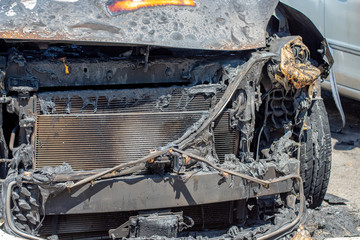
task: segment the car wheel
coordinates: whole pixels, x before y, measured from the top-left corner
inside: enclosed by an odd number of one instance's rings
[[[320,206],[326,193],[330,177],[331,161],[331,139],[330,128],[327,114],[323,100],[319,99],[320,100],[314,100],[312,106],[309,111],[307,121],[304,127],[303,143],[300,150],[300,174],[303,179],[304,189],[304,193],[309,203],[309,208],[315,208]]]

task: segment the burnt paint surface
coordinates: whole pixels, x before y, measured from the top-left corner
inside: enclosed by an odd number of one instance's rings
[[[0,0],[0,38],[24,40],[49,40],[54,41],[99,43],[161,46],[168,47],[216,50],[239,50],[259,48],[265,46],[265,37],[267,23],[279,0],[260,1],[256,0],[227,0],[223,1],[203,0],[196,0],[196,6],[161,6],[139,9],[135,11],[123,13],[113,17],[106,6],[107,0],[74,0],[70,1],[60,0],[49,1],[45,0],[15,1],[9,0]]]
[[[108,1],[107,6],[112,15],[120,14],[124,12],[137,10],[141,8],[151,7],[162,6],[174,5],[179,6],[196,6],[194,0],[144,0],[140,1],[126,0],[112,0]]]

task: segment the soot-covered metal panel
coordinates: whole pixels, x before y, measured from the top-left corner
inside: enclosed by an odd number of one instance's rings
[[[134,210],[168,208],[174,207],[189,206],[234,200],[244,199],[289,191],[292,185],[290,180],[278,183],[271,184],[269,188],[261,187],[245,183],[241,178],[236,177],[231,181],[221,181],[222,177],[216,173],[198,173],[190,177],[188,181],[183,181],[181,177],[168,174],[164,176],[153,175],[125,177],[121,179],[110,179],[98,181],[95,185],[87,184],[70,192],[64,191],[58,195],[49,199],[45,208],[47,214],[51,215],[56,214],[80,214],[102,212],[131,211]],[[274,178],[274,168],[269,173],[269,177]]]
[[[195,5],[190,6],[172,5],[141,8],[134,11],[126,11],[114,15],[109,11],[108,0],[74,0],[70,1],[60,0],[30,0],[24,1],[0,0],[0,38],[6,39],[63,41],[97,43],[147,45],[183,48],[222,50],[239,50],[259,48],[265,46],[265,36],[267,23],[279,0],[227,0],[223,1],[205,0],[194,0]]]

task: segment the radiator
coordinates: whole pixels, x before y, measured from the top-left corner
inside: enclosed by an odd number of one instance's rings
[[[46,93],[38,95],[37,116],[35,142],[35,167],[56,166],[66,162],[70,164],[74,170],[89,170],[113,167],[118,164],[139,159],[159,147],[164,146],[182,136],[185,131],[202,117],[219,98],[210,97],[203,95],[198,95],[186,100],[183,95],[184,88],[165,88],[163,89],[151,89],[137,93],[138,90],[98,91],[71,93]],[[225,112],[216,122],[214,130],[216,150],[220,160],[224,160],[224,154],[235,153],[237,148],[237,132],[229,127],[229,113]],[[44,110],[44,101],[51,102],[53,109]]]

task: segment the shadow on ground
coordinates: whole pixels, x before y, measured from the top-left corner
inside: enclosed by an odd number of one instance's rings
[[[323,91],[322,95],[324,99],[329,118],[332,137],[336,139],[337,141],[334,146],[334,150],[346,151],[351,150],[355,148],[360,148],[360,102],[358,101],[341,96],[341,100],[343,108],[345,113],[346,119],[346,125],[344,129],[339,133],[339,129],[341,129],[342,123],[341,118],[331,94],[331,92],[327,91]]]

